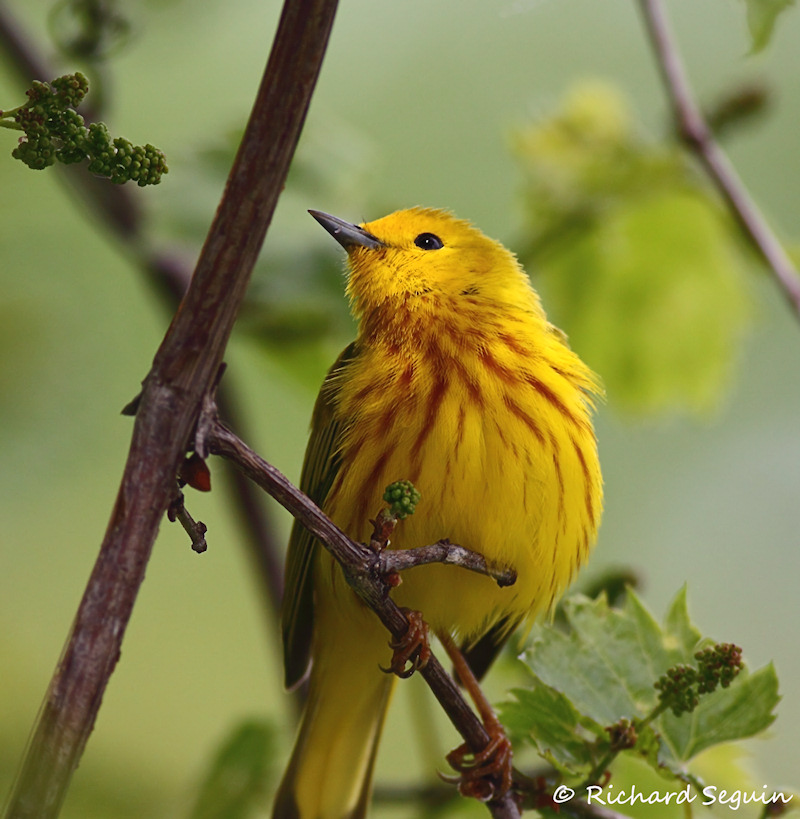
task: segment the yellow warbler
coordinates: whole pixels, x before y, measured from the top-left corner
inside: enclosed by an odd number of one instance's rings
[[[536,293],[512,253],[466,222],[440,210],[412,208],[360,226],[312,210],[312,214],[348,252],[348,294],[359,325],[357,338],[340,356],[324,381],[315,409],[300,485],[353,540],[367,541],[386,486],[396,480],[409,479],[421,493],[421,506],[393,534],[392,548],[422,547],[445,537],[517,572],[517,583],[503,589],[487,577],[442,564],[414,568],[392,594],[398,604],[421,612],[431,629],[468,645],[489,632],[500,642],[518,624],[551,607],[591,550],[601,513],[602,485],[590,409],[599,387],[593,375],[547,320]],[[378,668],[389,663],[388,633],[349,588],[333,558],[296,522],[289,545],[283,618],[286,682],[290,687],[303,678],[311,661],[308,700],[294,750],[275,801],[276,819],[353,819],[367,814],[376,751],[394,679]]]

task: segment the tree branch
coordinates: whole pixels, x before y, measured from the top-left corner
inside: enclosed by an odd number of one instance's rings
[[[296,517],[334,556],[341,565],[350,584],[375,613],[396,641],[401,641],[409,629],[409,621],[405,614],[388,595],[388,587],[383,578],[384,568],[380,555],[369,548],[353,541],[326,516],[312,501],[293,485],[274,467],[265,461],[220,423],[208,427],[206,438],[209,452],[229,459],[249,477]],[[433,654],[420,672],[450,720],[474,752],[479,753],[489,743],[490,737],[450,676]],[[495,819],[514,819],[519,816],[519,808],[512,793],[487,804]],[[446,558],[447,544],[441,543],[430,547]],[[456,546],[454,553],[468,551]],[[467,568],[478,570],[474,563]]]
[[[695,99],[675,41],[670,29],[662,0],[640,0],[643,17],[657,60],[680,136],[692,152],[696,154],[746,235],[766,262],[792,309],[800,318],[800,277],[790,258],[751,198],[731,163],[716,141]]]
[[[322,61],[337,4],[335,0],[286,0],[264,76],[221,202],[205,244],[191,284],[155,358],[144,385],[137,412],[130,451],[109,525],[68,641],[49,688],[5,816],[7,817],[56,817],[97,716],[105,688],[119,657],[121,644],[161,520],[175,492],[175,477],[197,419],[203,397],[213,384],[250,275],[287,174]]]
[[[517,576],[515,570],[504,567],[489,565],[483,556],[445,540],[433,544],[407,550],[387,550],[380,555],[381,573],[402,572],[414,567],[429,564],[434,562],[458,566],[491,577],[502,587],[513,585]]]

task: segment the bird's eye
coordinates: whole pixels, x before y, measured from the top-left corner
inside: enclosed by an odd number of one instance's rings
[[[444,245],[441,239],[433,233],[421,233],[415,238],[414,242],[416,246],[424,250],[436,250],[441,249]]]

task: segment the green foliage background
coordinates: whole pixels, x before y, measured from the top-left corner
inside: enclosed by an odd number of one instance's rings
[[[264,265],[253,285],[254,301],[230,350],[228,378],[243,398],[256,449],[296,480],[311,406],[322,373],[351,333],[336,274],[318,272],[320,256],[337,266],[337,251],[304,211],[310,206],[360,221],[412,203],[448,207],[522,253],[526,250],[524,174],[511,146],[533,119],[558,111],[566,91],[589,76],[618,84],[632,106],[637,139],[657,141],[669,127],[664,99],[634,3],[621,0],[463,2],[459,3],[350,1],[342,4],[296,167],[270,233]],[[156,297],[105,236],[97,233],[52,173],[34,174],[9,158],[15,137],[2,134],[9,157],[0,163],[0,793],[6,791],[73,616],[104,530],[127,448],[131,423],[117,413],[135,393],[168,320]],[[796,779],[796,750],[800,727],[800,652],[797,648],[798,496],[800,489],[800,330],[769,280],[751,264],[737,271],[750,329],[712,336],[731,357],[720,401],[701,393],[696,401],[643,421],[615,390],[598,418],[608,505],[600,542],[584,581],[610,566],[631,565],[643,580],[642,595],[658,616],[687,579],[694,620],[706,633],[741,645],[752,670],[774,658],[784,694],[770,742],[752,741],[758,785]],[[94,734],[65,809],[65,817],[187,816],[207,762],[238,719],[268,717],[288,736],[292,712],[280,689],[276,629],[264,612],[223,493],[191,498],[190,510],[210,525],[210,552],[195,556],[181,533],[165,523]],[[143,194],[157,238],[192,259],[222,187],[218,164],[250,109],[280,4],[176,0],[126,5],[134,33],[111,62],[106,119],[113,131],[164,149],[171,169],[161,186]],[[737,82],[763,78],[773,93],[769,115],[729,136],[725,147],[781,236],[800,237],[800,162],[794,125],[800,117],[800,15],[792,8],[779,19],[771,45],[752,58],[743,2],[675,0],[669,6],[699,99],[710,103]],[[594,335],[569,326],[560,288],[603,238],[594,235],[573,246],[574,264],[531,272],[552,313],[591,362]],[[398,778],[396,748],[414,747],[406,719],[394,719],[378,771],[395,779],[412,778],[428,759],[404,765]],[[689,327],[714,327],[730,288],[718,278],[703,298],[709,314],[690,317]],[[14,9],[44,43],[49,2],[30,0]],[[5,67],[0,75],[1,104],[17,105],[21,89]],[[644,220],[646,231],[663,229],[656,213],[619,214],[618,220]],[[614,314],[596,316],[606,337],[614,338]],[[586,311],[608,303],[587,285]],[[670,264],[653,268],[659,285],[669,282]],[[700,233],[719,229],[696,218],[691,227]],[[424,704],[415,706],[411,720],[425,721]],[[297,334],[314,343],[302,346],[289,342]],[[446,732],[439,751],[454,743]],[[394,711],[408,707],[403,693]]]

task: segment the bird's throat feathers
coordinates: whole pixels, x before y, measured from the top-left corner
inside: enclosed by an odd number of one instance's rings
[[[502,325],[505,316],[523,314],[541,330],[546,330],[547,323],[537,295],[513,254],[468,223],[440,210],[415,208],[395,213],[362,227],[382,243],[376,248],[356,246],[349,249],[348,293],[354,315],[359,320],[361,342],[375,343],[381,340],[397,345],[414,344],[446,323],[482,332],[491,324]]]

